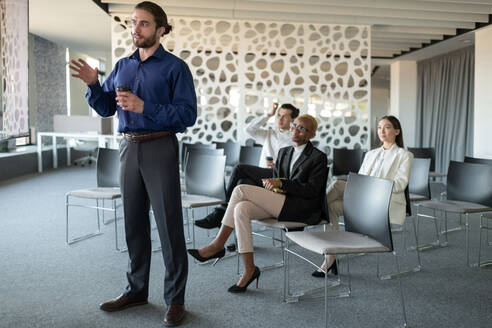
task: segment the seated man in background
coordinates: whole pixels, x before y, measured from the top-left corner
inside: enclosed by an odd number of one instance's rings
[[[278,103],[274,103],[270,112],[254,119],[247,125],[246,130],[250,135],[254,137],[257,143],[263,144],[259,166],[245,165],[240,164],[235,167],[231,175],[226,191],[226,201],[228,202],[232,194],[234,187],[239,184],[246,184],[263,187],[261,180],[263,178],[271,178],[273,175],[273,170],[279,149],[285,147],[293,145],[290,134],[290,125],[299,114],[299,110],[294,106],[290,104],[283,104],[277,112]],[[213,212],[203,219],[195,221],[196,226],[207,229],[217,228],[221,226],[221,222],[228,204],[216,208]],[[264,126],[267,122],[277,111],[276,126]]]

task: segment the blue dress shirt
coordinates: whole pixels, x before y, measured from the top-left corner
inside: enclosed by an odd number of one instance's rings
[[[175,133],[182,132],[188,127],[195,123],[197,115],[197,100],[192,75],[186,63],[174,55],[168,52],[160,45],[154,53],[144,61],[140,60],[138,49],[130,56],[119,60],[111,73],[102,85],[97,83],[88,87],[86,98],[90,106],[100,115],[104,117],[113,116],[117,110],[119,121],[118,132],[170,131]],[[130,87],[132,93],[144,101],[143,114],[124,110],[116,104],[116,89],[120,86]]]

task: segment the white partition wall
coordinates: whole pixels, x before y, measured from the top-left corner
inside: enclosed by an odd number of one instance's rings
[[[251,22],[234,20],[195,18],[176,18],[170,22],[174,27],[174,31],[162,39],[164,47],[187,62],[194,77],[199,106],[197,123],[184,134],[194,142],[204,142],[232,140],[246,141],[247,136],[243,128],[253,117],[269,111],[274,100],[284,103],[292,103],[301,109],[301,113],[308,113],[317,117],[320,123],[316,139],[322,149],[326,147],[369,148],[370,92],[370,30],[368,26],[331,25],[272,22]],[[112,29],[113,63],[134,51],[131,38],[131,27],[123,22],[129,22],[129,16],[114,15]]]
[[[28,0],[0,0],[0,37],[1,59],[0,63],[2,80],[1,87],[3,122],[1,131],[6,137],[10,137],[29,133],[28,113]]]

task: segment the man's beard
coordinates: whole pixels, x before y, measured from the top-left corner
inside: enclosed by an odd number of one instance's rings
[[[137,40],[136,41],[133,37],[133,43],[135,47],[140,48],[149,48],[153,46],[154,46],[158,39],[157,33],[154,34],[154,35],[148,38],[141,38]]]

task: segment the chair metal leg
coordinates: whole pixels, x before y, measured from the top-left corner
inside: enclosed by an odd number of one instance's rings
[[[405,306],[403,290],[401,280],[397,277],[398,282],[400,291],[401,303],[403,317],[404,323],[403,322],[403,327],[407,327],[407,323],[406,310]],[[398,258],[395,252],[393,252],[396,264],[396,268],[398,272],[400,271],[400,267],[399,263]]]
[[[67,195],[66,198],[66,204],[65,202],[66,208],[66,242],[69,246],[70,245],[77,242],[102,234],[100,226],[100,222],[98,216],[97,218],[97,222],[98,230],[95,232],[84,235],[70,239],[69,238],[69,207],[72,206],[91,208],[95,208],[98,212],[98,207],[78,205],[73,205],[69,203],[69,195]]]
[[[319,287],[307,290],[300,291],[295,293],[291,293],[290,288],[290,283],[289,266],[287,263],[284,267],[284,302],[289,303],[293,303],[305,299],[310,300],[323,298],[318,294],[323,291],[325,287]],[[290,260],[289,253],[296,256],[312,265],[316,268],[322,270],[320,267],[305,257],[295,252],[287,247],[283,248],[286,253],[284,257],[286,262]],[[336,280],[330,280],[327,287],[330,288],[342,285],[341,284],[340,273]],[[349,292],[342,292],[333,297],[348,297],[350,294],[350,279],[349,282]],[[319,296],[312,296],[317,294]]]
[[[414,223],[413,217],[407,217],[407,220],[412,220],[413,225],[414,229],[414,233],[416,244],[417,245],[409,250],[415,250],[417,257],[417,265],[407,270],[403,271],[393,272],[395,273],[381,274],[380,271],[380,253],[377,253],[377,275],[380,280],[392,279],[406,274],[413,273],[421,271],[421,263],[419,250],[417,246],[418,245],[417,241],[416,232],[415,221]],[[403,231],[401,241],[402,246],[400,251],[397,252],[395,248],[394,252],[397,256],[403,252],[408,253],[406,246],[406,241],[407,227],[404,221],[402,231]]]
[[[492,230],[489,226],[489,219],[484,217],[483,213],[480,217],[480,227],[479,234],[480,232],[479,243],[478,264],[478,268],[479,268],[487,266],[492,265],[492,260],[486,260],[482,262],[481,258],[482,244],[482,235],[485,229],[486,237],[486,246],[491,246],[488,242],[489,229],[490,230]],[[485,218],[485,224],[483,224],[484,220]]]
[[[190,221],[188,215],[188,209],[184,209],[185,216],[186,218],[187,230],[188,238],[185,240],[187,244],[188,243],[192,242],[190,234]],[[193,234],[193,241],[194,239],[194,222],[191,222],[192,226]]]
[[[465,213],[465,242],[466,254],[467,266],[470,266],[469,251],[470,250],[469,243],[469,217],[468,213]],[[461,213],[460,215],[460,221],[461,219]]]
[[[437,223],[438,218],[436,215],[436,211],[437,210],[433,209],[433,215],[429,215],[420,213],[419,209],[420,207],[419,206],[417,213],[417,231],[419,228],[420,217],[432,219],[434,222],[435,231],[436,235],[436,241],[429,243],[425,244],[421,244],[419,241],[418,247],[419,251],[423,251],[435,248],[445,247],[448,245],[447,241],[447,237],[446,235],[446,240],[445,242],[441,242],[441,237],[440,239],[441,231]]]

